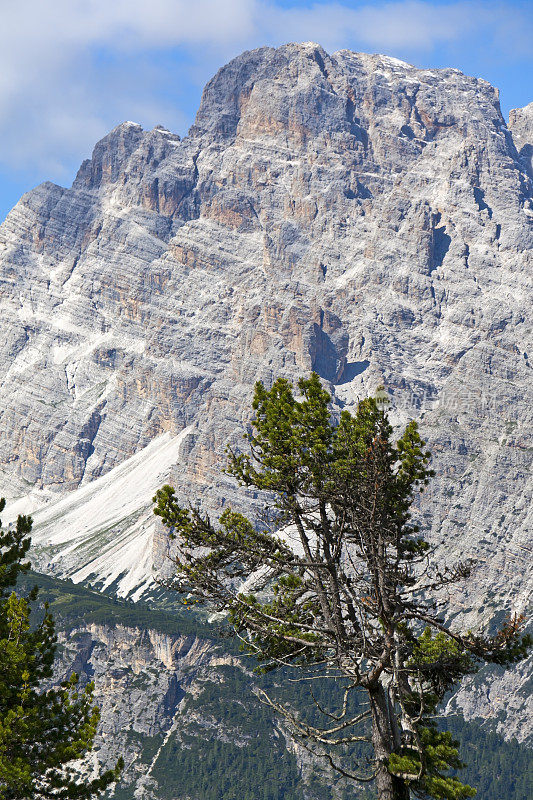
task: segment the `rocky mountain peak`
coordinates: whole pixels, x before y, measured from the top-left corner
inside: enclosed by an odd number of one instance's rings
[[[137,123],[126,121],[116,127],[96,144],[92,154],[92,158],[83,162],[74,181],[74,186],[95,189],[106,184],[111,184],[116,182],[125,162],[138,145],[143,135],[143,128]]]
[[[220,473],[227,442],[241,447],[240,431],[248,421],[254,382],[318,371],[332,393],[334,409],[349,408],[383,382],[391,395],[395,425],[417,416],[434,455],[437,477],[419,512],[445,557],[475,555],[482,565],[465,593],[454,598],[458,610],[475,615],[490,586],[490,603],[523,610],[530,595],[521,547],[527,548],[531,519],[531,330],[525,314],[531,306],[531,254],[533,250],[533,193],[526,166],[531,107],[515,113],[509,130],[501,116],[496,90],[485,82],[453,70],[422,70],[388,57],[340,51],[329,55],[315,43],[259,49],[239,56],[219,71],[206,87],[195,125],[183,140],[159,126],[148,132],[126,122],[98,143],[70,190],[46,184],[25,195],[0,228],[0,302],[4,334],[1,343],[0,466],[11,494],[81,491],[125,462],[164,436],[172,453],[181,432],[188,430],[174,463],[167,465],[168,478],[187,500],[198,501],[214,513],[231,502],[254,515],[258,499],[242,494]],[[115,507],[106,531],[108,545],[126,529],[143,543],[143,564],[163,562],[166,544],[162,532],[146,530],[151,495],[139,486],[139,503],[123,520]],[[83,546],[84,565],[74,563],[82,550],[66,546],[64,560],[42,540],[42,558],[53,551],[55,568],[90,579],[84,567],[96,560],[97,529]],[[55,526],[53,503],[44,532]]]
[[[444,128],[454,125],[472,128],[482,123],[500,128],[504,123],[499,106],[497,90],[484,81],[466,76],[454,69],[424,70],[387,56],[362,54],[344,50],[328,55],[318,43],[288,44],[277,49],[263,48],[242,54],[223,67],[206,86],[191,136],[209,134],[224,140],[237,136],[247,139],[262,137],[295,138],[295,145],[311,141],[317,136],[351,131],[355,117],[364,123],[384,123],[396,107],[396,118],[406,117],[394,133],[413,139],[427,140],[443,133]]]
[[[319,44],[312,43],[285,45],[277,49],[265,47],[245,52],[220,69],[214,77],[205,87],[195,123],[191,131],[191,135],[210,133],[223,138],[235,136],[238,126],[246,112],[250,100],[253,93],[253,107],[269,85],[269,95],[275,81],[281,81],[279,94],[290,87],[292,91],[320,91],[324,76],[325,62],[331,59]]]

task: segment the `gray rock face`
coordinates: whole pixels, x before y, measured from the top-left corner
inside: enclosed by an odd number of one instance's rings
[[[396,423],[417,415],[434,454],[437,477],[419,509],[443,558],[475,555],[481,564],[473,580],[452,598],[453,607],[474,625],[481,605],[486,619],[494,608],[523,611],[531,594],[531,421],[531,272],[533,239],[532,106],[514,112],[507,128],[493,86],[454,70],[420,70],[391,58],[342,51],[329,55],[317,45],[310,43],[247,52],[219,71],[205,89],[195,125],[184,140],[159,127],[149,132],[126,122],[100,141],[69,190],[46,183],[24,196],[0,228],[0,306],[2,313],[0,462],[10,494],[25,494],[29,486],[68,490],[95,479],[166,431],[175,434],[192,424],[172,478],[183,494],[216,511],[231,499],[238,506],[235,487],[219,473],[226,442],[237,439],[248,417],[254,381],[318,371],[332,390],[335,407],[348,406],[383,382],[391,395]]]
[[[496,668],[485,668],[472,678],[467,679],[446,705],[445,714],[454,714],[460,713],[468,721],[475,721],[496,731],[507,739],[514,739],[533,747],[533,732],[531,724],[533,717],[532,670],[532,658],[515,665],[512,669]]]
[[[509,126],[512,132],[514,142],[516,147],[528,173],[531,179],[533,172],[533,102],[521,109],[514,109],[510,111]]]
[[[171,636],[154,631],[127,627],[90,624],[82,628],[61,632],[59,636],[60,657],[56,664],[56,678],[61,681],[76,671],[82,685],[91,680],[95,682],[95,699],[100,709],[101,719],[92,752],[85,760],[81,771],[92,771],[97,764],[110,769],[121,755],[126,763],[123,776],[116,793],[111,791],[111,797],[127,797],[145,800],[159,796],[158,784],[151,774],[159,756],[175,732],[186,732],[191,721],[184,707],[188,698],[198,693],[205,681],[217,683],[224,679],[218,672],[223,665],[239,668],[236,660],[224,653],[212,642],[192,636]]]

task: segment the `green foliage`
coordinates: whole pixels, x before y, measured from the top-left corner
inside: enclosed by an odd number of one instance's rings
[[[406,774],[411,775],[410,789],[416,796],[437,798],[435,800],[457,800],[476,796],[476,790],[467,784],[463,784],[453,775],[445,775],[451,769],[463,769],[465,764],[459,759],[458,742],[454,741],[450,732],[438,730],[435,722],[420,728],[420,736],[426,769],[422,771],[422,765],[420,755],[415,749],[410,752],[408,747],[403,748],[402,753],[392,753],[389,759],[389,769],[395,774]]]
[[[344,698],[336,714],[325,712],[322,725],[303,720],[300,713],[262,694],[262,699],[282,716],[292,733],[307,749],[326,758],[335,769],[354,780],[371,780],[373,771],[382,796],[405,800],[411,791],[419,797],[452,800],[473,796],[473,789],[448,773],[461,767],[456,745],[447,734],[439,732],[432,721],[438,704],[453,684],[485,662],[510,664],[525,656],[532,640],[521,633],[523,619],[511,617],[495,635],[450,630],[430,597],[438,590],[470,575],[472,563],[443,566],[431,559],[431,547],[412,518],[412,505],[432,477],[429,454],[413,420],[397,440],[379,398],[367,398],[359,403],[355,415],[343,410],[338,420],[332,419],[328,406],[330,398],[315,374],[298,382],[299,400],[288,381],[278,378],[269,391],[260,383],[256,384],[248,454],[229,452],[227,471],[243,485],[264,492],[269,507],[268,524],[258,525],[228,508],[215,526],[198,508],[182,509],[171,486],[165,486],[154,496],[155,509],[176,542],[176,579],[170,585],[226,612],[246,651],[261,662],[264,670],[290,668],[305,671],[306,680],[315,679],[317,667],[326,671],[333,682],[344,686]],[[370,739],[375,752],[372,767],[356,773],[346,753],[350,746]],[[369,708],[356,715],[349,713],[349,695],[360,688],[368,692]],[[253,576],[253,592],[238,591],[240,583]],[[283,532],[291,529],[295,546]],[[331,754],[336,748],[343,762]]]
[[[506,741],[498,734],[475,722],[466,722],[460,717],[448,717],[439,720],[439,724],[449,730],[454,739],[459,740],[459,757],[466,765],[460,777],[477,788],[477,797],[482,800],[531,800],[533,784],[533,751],[524,745],[520,745],[516,740]]]
[[[206,681],[197,695],[187,697],[184,702],[184,715],[188,722],[185,730],[178,730],[163,750],[153,770],[153,775],[160,785],[158,792],[165,800],[177,797],[191,797],[203,800],[240,800],[244,798],[271,800],[302,800],[303,789],[294,756],[287,751],[284,739],[274,730],[269,712],[254,701],[248,678],[237,668],[228,666],[218,669],[216,682]]]
[[[412,652],[406,664],[420,680],[431,687],[433,691],[424,693],[424,702],[429,710],[434,711],[437,702],[452,686],[464,676],[477,670],[477,665],[474,654],[468,650],[458,641],[451,638],[442,630],[435,631],[427,625],[420,636],[415,637]]]
[[[182,635],[197,635],[209,640],[217,637],[217,631],[184,608],[182,602],[168,599],[164,596],[154,601],[155,608],[144,603],[131,601],[107,595],[69,581],[30,571],[18,577],[17,588],[18,592],[29,592],[34,585],[39,587],[38,603],[33,604],[31,618],[37,621],[45,602],[59,627],[66,631],[81,625],[100,624],[112,627],[120,625],[142,629],[148,628],[172,635],[178,628]]]
[[[31,518],[19,516],[15,530],[0,530],[0,799],[5,800],[25,800],[43,798],[88,798],[100,793],[119,776],[121,765],[87,782],[78,781],[70,764],[91,749],[99,717],[98,708],[92,703],[93,683],[79,690],[77,676],[73,675],[58,688],[46,688],[47,681],[51,678],[56,642],[53,618],[46,606],[39,622],[30,625],[30,606],[37,598],[37,589],[31,589],[25,598],[12,591],[20,574],[28,572],[29,564],[22,562],[30,545]],[[0,511],[5,506],[1,500]]]

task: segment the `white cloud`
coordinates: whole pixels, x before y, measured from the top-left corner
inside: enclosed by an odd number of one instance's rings
[[[485,38],[488,47],[493,39],[506,47],[508,56],[517,54],[517,45],[523,55],[530,55],[531,37],[533,30],[531,13],[516,7],[516,3],[496,3],[480,0],[461,0],[449,3],[436,3],[423,0],[397,0],[392,2],[347,4],[340,2],[327,2],[281,9],[273,3],[263,2],[258,6],[259,15],[262,19],[263,27],[268,33],[296,40],[317,40],[331,49],[346,47],[348,42],[357,42],[360,47],[364,46],[375,52],[381,49],[410,49],[424,55],[440,44],[458,42],[477,35]]]
[[[56,179],[89,152],[95,141],[121,120],[132,118],[150,126],[158,122],[182,130],[185,120],[169,90],[169,81],[191,83],[195,74],[205,80],[213,69],[241,50],[265,44],[309,40],[319,41],[329,50],[347,47],[425,56],[436,46],[483,37],[510,51],[526,53],[531,41],[531,25],[526,12],[509,11],[510,4],[463,0],[437,5],[419,0],[401,0],[386,3],[310,2],[308,6],[281,7],[271,0],[76,0],[2,0],[0,35],[0,163],[49,171]],[[163,57],[170,49],[182,49],[183,69],[170,77]]]
[[[333,48],[345,47],[347,41],[358,41],[374,50],[382,48],[411,48],[423,51],[431,50],[438,42],[454,40],[461,36],[469,26],[469,6],[478,4],[457,3],[445,8],[438,15],[435,6],[427,3],[406,0],[406,2],[392,2],[381,6],[367,4],[354,8],[338,3],[319,4],[309,8],[297,7],[280,12],[273,6],[265,6],[264,10],[273,30],[290,31],[303,38],[327,40]]]
[[[3,0],[0,31],[0,161],[9,166],[52,170],[56,175],[60,165],[70,166],[71,160],[88,151],[95,141],[124,118],[135,116],[142,122],[161,121],[182,128],[183,115],[160,96],[157,87],[169,80],[162,69],[150,61],[150,56],[164,49],[184,45],[192,47],[223,46],[253,34],[252,3],[247,0],[196,0],[195,5],[185,0],[51,0],[45,3],[40,0]]]

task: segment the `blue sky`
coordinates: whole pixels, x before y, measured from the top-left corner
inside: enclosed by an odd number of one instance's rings
[[[342,48],[389,54],[420,66],[451,66],[485,79],[500,88],[502,112],[533,101],[533,0],[508,2],[403,0],[379,2],[284,0],[46,0],[1,0],[0,53],[0,220],[26,191],[45,179],[69,186],[82,159],[88,157],[96,141],[123,120],[134,120],[148,129],[159,123],[184,135],[194,117],[204,84],[219,67],[245,49],[294,41],[318,41],[330,52]]]

